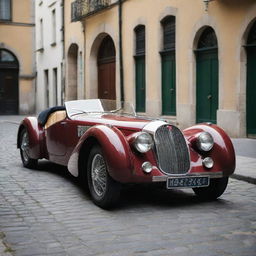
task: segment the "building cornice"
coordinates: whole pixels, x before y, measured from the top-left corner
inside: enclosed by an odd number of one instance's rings
[[[0,25],[4,25],[15,26],[32,27],[36,26],[35,25],[34,23],[25,23],[19,22],[5,21],[1,21],[0,19]]]

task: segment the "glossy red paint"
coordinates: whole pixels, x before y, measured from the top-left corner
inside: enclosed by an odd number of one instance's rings
[[[20,145],[20,134],[22,130],[22,129],[26,128],[28,132],[29,136],[30,145],[30,149],[29,154],[31,158],[35,159],[39,159],[44,157],[44,149],[43,136],[44,138],[43,130],[38,124],[37,118],[35,117],[26,117],[21,123],[18,132],[17,146],[19,147]]]
[[[202,166],[202,159],[208,156],[212,158],[214,162],[214,167],[209,171],[214,172],[219,172],[219,171],[223,172],[223,176],[227,176],[231,175],[234,171],[236,162],[235,157],[235,153],[233,145],[230,139],[224,131],[224,130],[217,126],[213,124],[199,124],[184,130],[183,132],[186,138],[189,143],[191,160],[191,173],[196,172],[208,171],[210,170]],[[207,152],[200,152],[197,148],[196,143],[196,139],[199,134],[204,131],[209,132],[212,136],[214,140],[214,145],[211,151]]]
[[[27,118],[22,121],[19,131],[25,127],[29,130],[30,150],[30,157],[36,159],[45,158],[56,163],[67,166],[69,170],[74,176],[78,176],[79,172],[79,157],[87,157],[82,155],[82,147],[89,147],[92,138],[100,144],[108,166],[109,172],[113,179],[123,183],[131,183],[152,182],[152,178],[158,176],[167,176],[158,168],[157,160],[155,154],[152,150],[145,154],[141,154],[135,151],[129,143],[129,138],[131,138],[133,133],[142,130],[144,126],[152,121],[133,117],[127,117],[115,115],[98,115],[94,116],[80,115],[73,120],[67,118],[45,129],[37,124],[37,118],[33,117]],[[215,125],[210,125],[202,124],[193,126],[183,131],[190,153],[191,166],[188,174],[203,173],[213,173],[222,172],[224,176],[229,176],[234,172],[235,166],[235,153],[230,139],[222,129]],[[201,131],[208,131],[213,137],[215,143],[213,149],[209,152],[200,152],[196,146],[196,138]],[[208,156],[212,157],[214,161],[214,168],[208,169],[202,166],[202,159]],[[150,174],[143,172],[141,165],[148,160],[154,167]],[[78,135],[79,126],[84,127],[86,130],[82,136]]]

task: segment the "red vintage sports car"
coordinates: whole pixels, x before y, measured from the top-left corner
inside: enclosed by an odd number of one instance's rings
[[[231,140],[223,130],[214,124],[206,123],[196,125],[181,131],[175,126],[165,121],[149,119],[136,116],[130,104],[119,104],[114,101],[96,99],[80,100],[66,102],[64,107],[52,107],[40,113],[38,117],[27,117],[21,122],[18,132],[17,145],[20,150],[21,158],[24,166],[28,168],[36,168],[38,160],[44,158],[58,164],[66,166],[71,174],[81,179],[88,186],[93,202],[104,209],[112,206],[119,200],[121,185],[136,183],[162,183],[167,189],[186,188],[192,188],[197,196],[207,199],[215,199],[222,195],[228,185],[228,177],[235,171],[235,154]]]

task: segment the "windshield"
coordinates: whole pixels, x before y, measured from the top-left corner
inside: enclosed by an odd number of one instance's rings
[[[82,114],[109,113],[123,114],[130,115],[135,115],[135,112],[133,107],[132,104],[125,102],[122,103],[114,100],[98,99],[90,99],[86,100],[78,100],[65,102],[65,105],[67,112],[68,117],[70,118],[74,116]]]

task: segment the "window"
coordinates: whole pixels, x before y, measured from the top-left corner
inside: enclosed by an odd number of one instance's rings
[[[52,11],[52,45],[53,47],[56,43],[56,13],[55,9],[53,10]]]
[[[40,31],[40,35],[38,36],[40,36],[39,41],[39,49],[43,49],[43,45],[44,47],[43,42],[44,41],[43,34],[43,19],[40,19],[40,25],[39,23],[40,28],[39,26]]]
[[[161,23],[162,23],[163,33],[163,47],[165,51],[168,50],[175,49],[175,17],[173,16],[167,16],[167,17],[163,19]]]
[[[48,70],[44,70],[44,81],[45,87],[46,103],[46,107],[49,107],[49,81]]]
[[[136,97],[136,111],[139,112],[145,112],[145,105],[146,87],[145,66],[145,27],[144,25],[140,25],[135,28],[135,31],[136,48],[135,53],[136,51],[135,60],[135,77]]]
[[[58,80],[57,73],[58,75],[57,71],[57,68],[54,68],[53,71],[53,91],[54,105],[58,105]]]
[[[0,0],[0,20],[4,20],[9,21],[11,20],[11,0]]]
[[[145,26],[141,25],[135,28],[136,40],[136,55],[145,55]]]

